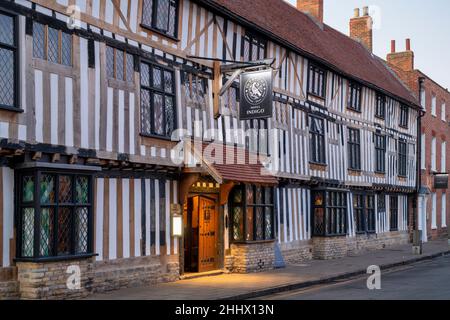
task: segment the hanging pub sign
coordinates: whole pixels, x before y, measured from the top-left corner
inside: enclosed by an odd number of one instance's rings
[[[273,73],[271,68],[267,69],[268,70],[253,72],[248,72],[241,74],[240,79],[240,120],[246,120],[266,118],[272,117],[273,88],[272,83],[272,75]]]
[[[447,174],[436,174],[434,177],[434,189],[448,189],[448,183],[449,175]]]

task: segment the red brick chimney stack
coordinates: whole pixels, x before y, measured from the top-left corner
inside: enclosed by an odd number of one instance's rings
[[[406,38],[405,45],[405,51],[401,52],[396,52],[395,47],[395,40],[391,40],[391,53],[387,54],[387,59],[388,63],[401,70],[406,71],[414,71],[414,53],[411,49],[411,40]]]
[[[369,7],[363,7],[363,16],[360,16],[360,9],[356,8],[354,11],[354,17],[350,21],[350,37],[360,42],[371,52],[373,51],[373,20],[369,13]]]
[[[324,5],[323,0],[297,0],[297,9],[305,13],[319,21],[321,23],[323,23],[324,13]]]

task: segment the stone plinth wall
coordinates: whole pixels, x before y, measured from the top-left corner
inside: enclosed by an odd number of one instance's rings
[[[313,246],[312,241],[296,241],[289,243],[284,243],[280,244],[280,249],[283,257],[286,264],[296,264],[313,259]]]
[[[228,259],[227,267],[230,272],[237,273],[246,273],[261,272],[266,270],[270,270],[274,268],[275,256],[274,242],[265,242],[263,243],[239,244],[232,244],[230,252],[231,257],[226,258]]]
[[[173,256],[151,257],[142,257],[98,262],[93,258],[78,260],[55,262],[42,262],[38,263],[22,262],[17,262],[18,291],[17,296],[23,299],[77,299],[84,298],[93,293],[98,293],[130,287],[175,281],[179,279],[179,266],[178,255]],[[75,281],[70,281],[79,269],[80,275],[80,288],[76,288]],[[68,268],[72,268],[72,273],[68,273]],[[67,284],[72,285],[72,290]]]

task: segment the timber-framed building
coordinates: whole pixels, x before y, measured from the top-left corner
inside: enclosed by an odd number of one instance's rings
[[[222,270],[233,272],[254,272],[274,268],[277,247],[287,264],[309,259],[331,259],[355,252],[409,241],[409,210],[416,187],[418,101],[379,57],[372,55],[370,29],[356,29],[352,39],[323,23],[323,1],[299,1],[298,9],[280,0],[245,1],[241,0],[0,0],[0,194],[0,297],[43,298],[74,298],[123,287],[177,280],[182,273]],[[274,58],[272,119],[239,121],[239,86],[237,81],[220,98],[218,92],[229,76],[220,72],[220,63],[198,57],[227,61],[247,61]],[[248,159],[254,154],[272,159],[268,162],[214,164],[202,153],[213,144],[227,147],[227,156]],[[178,209],[183,216],[183,237],[173,237],[173,215]],[[78,289],[66,285],[68,277],[80,271],[81,285]],[[202,141],[184,149],[182,161],[177,161],[177,147],[182,142]],[[371,21],[366,12],[353,18],[352,23]],[[238,130],[257,129],[255,134],[241,135]],[[186,154],[192,154],[194,165],[187,165]],[[263,166],[269,166],[273,175],[263,174]],[[172,134],[182,128],[177,141]]]

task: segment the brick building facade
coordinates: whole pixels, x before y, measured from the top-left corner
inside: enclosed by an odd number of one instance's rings
[[[405,51],[397,52],[395,41],[391,42],[391,52],[387,57],[387,61],[405,83],[419,98],[425,113],[421,119],[420,164],[420,194],[418,200],[418,209],[417,225],[422,232],[424,241],[445,237],[448,233],[448,224],[450,220],[450,194],[447,189],[434,189],[434,182],[436,174],[448,173],[450,165],[449,145],[450,141],[450,92],[421,71],[415,68],[414,59],[414,53],[411,49],[411,41],[407,38]]]

